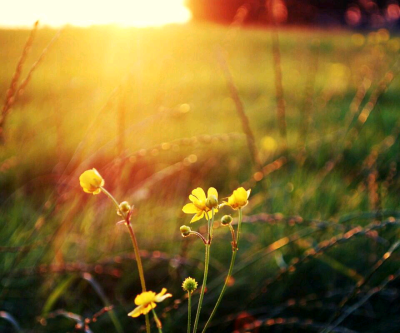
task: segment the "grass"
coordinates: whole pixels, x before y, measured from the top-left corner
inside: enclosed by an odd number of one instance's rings
[[[279,32],[288,143],[288,153],[283,160],[277,119],[271,39],[269,30],[243,29],[225,44],[228,28],[210,25],[189,25],[184,27],[170,26],[160,29],[120,29],[113,27],[65,28],[34,73],[24,92],[11,110],[5,128],[6,144],[0,149],[0,309],[13,317],[25,332],[66,332],[74,329],[75,321],[62,312],[43,320],[50,313],[59,309],[89,318],[109,304],[114,305],[113,312],[99,316],[90,326],[93,332],[126,332],[143,330],[144,320],[126,317],[140,288],[136,265],[125,228],[114,224],[118,220],[111,203],[102,195],[94,197],[81,192],[78,181],[79,173],[95,166],[106,180],[106,186],[119,201],[128,200],[136,209],[132,222],[141,248],[148,288],[158,292],[165,286],[174,296],[157,307],[166,332],[186,332],[187,303],[180,283],[189,275],[201,281],[204,250],[198,239],[181,238],[178,226],[190,222],[181,210],[193,188],[215,186],[224,198],[239,185],[252,188],[251,200],[243,213],[255,221],[243,224],[242,241],[232,282],[209,332],[241,330],[244,322],[263,324],[254,332],[297,331],[318,331],[326,327],[342,300],[362,278],[368,276],[376,263],[399,237],[398,222],[378,225],[390,217],[399,218],[399,126],[397,114],[399,81],[397,75],[378,100],[365,123],[349,118],[350,105],[359,99],[362,109],[397,59],[399,39],[394,34],[386,41],[385,32],[367,35],[363,46],[353,43],[360,36],[344,31],[283,30]],[[398,281],[394,280],[361,304],[339,325],[338,331],[393,332],[399,330]],[[229,264],[231,244],[226,228],[216,228],[210,264],[209,283],[199,327],[203,326],[217,298]],[[0,35],[0,91],[5,94],[30,31],[1,30]],[[217,55],[221,43],[224,47],[222,52],[247,115],[263,167],[264,175],[256,175],[239,118]],[[376,271],[357,297],[340,310],[344,313],[398,270],[399,255],[395,252]],[[38,31],[22,73],[23,78],[57,31],[45,28]],[[371,85],[363,99],[355,97],[364,79]],[[13,332],[11,321],[0,320],[1,331]],[[192,225],[204,232],[205,221]],[[371,223],[377,223],[379,228],[364,232]],[[350,128],[360,128],[356,133],[345,136]],[[305,135],[303,128],[308,115],[310,121]],[[192,301],[194,307],[199,296],[195,294]]]

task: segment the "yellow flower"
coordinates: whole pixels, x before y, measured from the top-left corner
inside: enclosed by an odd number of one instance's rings
[[[95,168],[91,169],[93,170],[88,170],[82,173],[80,177],[79,178],[80,184],[83,189],[85,193],[99,194],[101,191],[100,187],[104,186],[104,180]]]
[[[135,317],[137,317],[142,314],[146,314],[156,307],[156,301],[157,303],[161,302],[167,298],[173,296],[169,293],[165,294],[167,290],[166,288],[163,288],[161,292],[158,295],[154,292],[150,291],[142,292],[141,294],[137,295],[135,299],[135,303],[137,306],[134,310],[129,313],[128,316]]]
[[[192,195],[189,195],[189,199],[192,203],[187,204],[183,207],[182,212],[189,214],[195,214],[190,222],[190,224],[204,217],[205,213],[210,211],[213,209],[206,206],[207,199],[213,196],[218,200],[218,193],[216,189],[212,187],[209,188],[207,194],[207,198],[204,191],[202,188],[198,187],[192,191]],[[218,209],[214,209],[214,213],[218,211]]]
[[[248,203],[248,199],[250,195],[251,190],[250,189],[246,191],[243,187],[241,187],[236,190],[234,190],[231,196],[227,198],[228,200],[229,201],[224,201],[219,207],[227,205],[231,207],[232,209],[236,210],[240,208],[245,207]]]

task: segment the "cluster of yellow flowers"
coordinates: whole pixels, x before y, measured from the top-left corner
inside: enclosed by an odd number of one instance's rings
[[[244,207],[248,204],[248,199],[250,195],[251,190],[246,190],[242,187],[238,188],[237,190],[233,191],[232,195],[227,198],[227,201],[223,201],[223,203],[218,206],[218,193],[216,189],[212,187],[209,188],[207,192],[207,196],[202,188],[198,187],[191,192],[193,193],[189,195],[189,200],[192,202],[185,205],[182,210],[184,213],[191,214],[195,214],[190,222],[191,223],[199,220],[208,214],[214,206],[214,213],[218,212],[218,208],[220,208],[227,205],[228,206],[235,210]]]
[[[232,258],[227,280],[231,274],[237,251],[242,219],[242,213],[241,209],[247,205],[251,190],[246,190],[242,187],[237,189],[228,197],[223,200],[221,204],[218,203],[218,192],[214,187],[210,187],[206,193],[202,188],[198,187],[192,191],[189,197],[190,202],[183,207],[182,211],[187,214],[194,214],[190,222],[191,223],[195,222],[205,217],[208,222],[208,239],[196,231],[192,231],[190,227],[183,225],[180,229],[183,236],[197,235],[203,241],[206,246],[206,253],[204,277],[193,332],[196,332],[203,298],[206,284],[209,260],[209,249],[212,239],[213,224],[215,215],[222,207],[227,206],[235,210],[239,210],[239,219],[236,233],[232,225],[232,217],[228,215],[223,216],[221,220],[221,225],[225,226],[229,226],[232,236]],[[146,315],[152,311],[160,333],[162,326],[154,310],[157,304],[172,296],[164,287],[159,294],[154,293],[156,292],[146,290],[144,276],[137,241],[130,222],[133,208],[125,201],[118,203],[114,197],[104,188],[105,182],[97,170],[93,168],[82,173],[79,178],[80,184],[84,192],[95,195],[101,192],[105,194],[113,201],[117,208],[117,214],[122,217],[124,222],[129,230],[136,256],[143,292],[135,297],[134,303],[137,307],[127,315],[138,318],[141,314]],[[187,277],[182,285],[183,289],[188,293],[189,306],[188,317],[188,331],[190,331],[190,305],[191,295],[198,286],[197,282],[193,278]],[[217,308],[222,298],[226,287],[225,283],[217,303],[203,331],[205,331]],[[147,318],[146,322],[147,332],[151,331],[150,330]]]
[[[208,220],[208,236],[207,238],[198,232],[194,231],[188,226],[184,225],[179,228],[183,237],[187,237],[191,235],[195,235],[201,239],[206,246],[205,251],[204,275],[193,331],[195,333],[197,330],[203,299],[206,287],[210,257],[210,248],[212,240],[214,218],[219,209],[227,205],[234,210],[239,210],[239,217],[237,230],[235,230],[232,225],[233,218],[229,215],[222,216],[221,225],[230,227],[232,239],[232,254],[231,263],[225,283],[213,311],[210,316],[203,330],[205,332],[221,301],[227,286],[227,282],[232,273],[232,269],[235,261],[241,229],[242,215],[242,208],[247,205],[251,190],[246,190],[242,187],[235,190],[229,197],[225,198],[221,204],[218,203],[218,192],[214,187],[210,187],[206,193],[202,188],[198,187],[188,196],[191,203],[186,204],[181,210],[187,214],[194,214],[190,223],[196,222],[204,217]],[[190,320],[191,314],[191,293],[188,289],[188,285],[193,284],[193,279],[187,278],[184,282],[183,289],[188,292],[188,332],[190,332],[191,326]]]

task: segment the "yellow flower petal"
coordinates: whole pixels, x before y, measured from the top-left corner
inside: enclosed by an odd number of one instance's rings
[[[155,296],[155,301],[157,302],[161,302],[167,298],[172,297],[172,294],[169,293],[165,294],[167,290],[166,288],[163,288],[161,292]]]
[[[204,201],[206,200],[206,196],[204,190],[202,188],[199,187],[197,188],[192,191],[192,193],[199,201]]]
[[[195,196],[191,194],[190,196],[189,194],[189,198],[192,202],[198,209],[199,210],[203,210],[205,206],[205,200],[201,201],[196,198],[198,197],[195,197]]]
[[[155,295],[156,295],[155,292],[149,291],[145,291],[147,292],[142,292],[142,293],[136,296],[135,301],[134,301],[136,305],[141,305],[149,303],[153,301],[154,301]]]
[[[144,310],[143,308],[142,312],[144,315],[148,313],[157,306],[156,303],[153,302],[144,307]]]
[[[195,222],[203,218],[203,217],[205,213],[204,211],[200,211],[200,212],[193,216],[193,217],[190,222],[191,223]]]
[[[251,191],[250,189],[246,191],[243,187],[237,188],[239,189],[234,190],[231,196],[227,198],[228,200],[229,201],[225,201],[222,205],[219,206],[221,207],[224,205],[228,205],[235,210],[244,207],[248,204],[248,199],[250,195]]]
[[[129,313],[128,312],[128,316],[134,317],[138,317],[141,313],[142,315],[143,305],[139,305],[141,306],[136,307],[134,310]]]
[[[211,197],[209,196],[214,195],[218,200],[218,194],[217,190],[213,187],[211,187],[208,189],[207,196],[207,197]]]
[[[234,197],[237,202],[242,202],[247,201],[247,199],[248,195],[246,190],[242,187],[239,188],[233,192]]]
[[[190,204],[186,204],[182,209],[183,212],[189,214],[193,214],[197,213],[198,209],[196,207],[193,203],[188,203]]]

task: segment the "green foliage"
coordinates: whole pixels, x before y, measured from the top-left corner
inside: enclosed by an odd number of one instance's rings
[[[10,313],[23,329],[39,332],[74,330],[75,320],[58,316],[40,321],[35,319],[59,308],[89,319],[105,305],[114,304],[113,314],[101,316],[90,325],[93,332],[114,332],[120,325],[125,332],[139,330],[145,320],[129,318],[126,314],[134,308],[134,299],[141,289],[129,238],[123,225],[116,225],[115,207],[102,194],[95,196],[81,192],[77,178],[82,171],[96,167],[106,181],[105,187],[118,199],[135,206],[132,222],[141,248],[148,289],[155,290],[166,287],[178,301],[186,296],[181,287],[183,279],[190,276],[201,282],[204,247],[199,239],[181,238],[179,227],[190,220],[181,210],[193,188],[215,186],[223,199],[240,185],[253,189],[249,204],[244,210],[245,217],[253,216],[253,223],[243,223],[241,244],[232,281],[210,330],[231,331],[243,327],[239,317],[247,313],[250,321],[298,317],[298,332],[302,332],[301,321],[312,318],[314,327],[325,326],[341,301],[400,236],[396,224],[342,240],[316,257],[312,257],[272,282],[274,278],[310,250],[358,226],[362,229],[374,221],[378,223],[392,216],[399,219],[399,127],[397,111],[400,101],[398,76],[385,90],[366,121],[352,138],[347,132],[358,125],[349,115],[354,98],[364,78],[371,85],[354,116],[358,115],[398,56],[395,35],[388,41],[355,45],[351,32],[297,31],[280,31],[280,46],[289,151],[283,152],[276,117],[276,104],[270,34],[268,30],[247,29],[236,31],[227,43],[228,28],[210,25],[189,25],[184,27],[170,26],[160,29],[120,29],[112,27],[66,28],[33,75],[31,81],[12,109],[5,128],[6,144],[0,149],[0,309]],[[376,332],[385,325],[395,331],[400,325],[390,320],[399,314],[396,281],[383,294],[378,293],[369,300],[369,310],[362,308],[340,325],[356,331]],[[216,228],[211,253],[208,290],[203,303],[204,314],[211,312],[224,281],[231,253],[229,228]],[[264,168],[264,176],[258,182],[235,106],[218,63],[217,49],[221,46],[250,123]],[[24,31],[1,30],[0,35],[0,91],[5,94],[28,33]],[[186,304],[167,300],[156,308],[166,332],[186,332]],[[22,78],[56,32],[43,28],[38,34],[23,72]],[[398,256],[396,251],[361,292],[366,293],[398,269]],[[101,298],[85,279],[85,273],[91,273],[102,292]],[[207,224],[202,220],[190,226],[204,233]],[[11,324],[0,320],[0,330],[7,330]],[[376,323],[370,311],[383,318]],[[225,208],[216,219],[232,212]],[[198,295],[193,293],[193,308],[197,305]],[[285,163],[272,163],[283,156]],[[207,318],[200,318],[200,329]],[[292,327],[281,324],[289,332]]]

